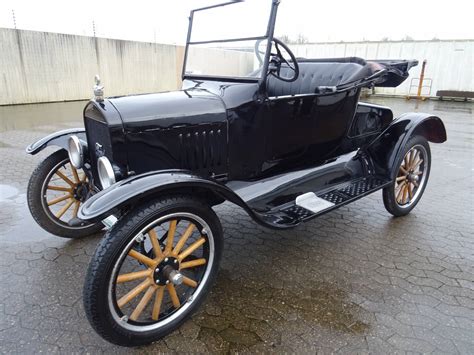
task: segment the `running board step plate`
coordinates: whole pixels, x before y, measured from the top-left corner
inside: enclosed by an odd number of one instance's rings
[[[310,192],[297,196],[294,203],[285,205],[278,208],[272,213],[267,214],[265,219],[269,222],[272,221],[275,226],[279,225],[284,228],[294,226],[300,222],[314,217],[369,194],[389,184],[391,180],[374,177],[368,177],[359,179],[335,189],[318,194]]]
[[[325,199],[317,197],[315,193],[309,192],[302,195],[297,196],[295,202],[296,206],[301,207],[314,213],[317,213],[332,207],[336,204]]]
[[[319,196],[320,197],[325,200],[333,203],[337,205],[353,199],[359,196],[364,195],[385,185],[391,181],[377,178],[362,178],[364,179],[357,180],[348,185],[344,187],[327,192]]]

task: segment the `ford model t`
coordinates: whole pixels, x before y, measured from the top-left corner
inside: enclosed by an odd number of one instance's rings
[[[431,159],[428,141],[438,143],[446,141],[445,127],[440,119],[429,114],[407,113],[395,119],[388,107],[358,102],[361,89],[377,86],[395,87],[407,78],[409,69],[418,63],[413,60],[365,60],[358,58],[316,59],[296,58],[290,49],[273,35],[279,0],[268,0],[268,14],[264,14],[263,2],[258,0],[258,18],[267,20],[261,32],[247,36],[222,38],[222,30],[230,20],[222,15],[229,11],[234,19],[245,3],[231,2],[194,10],[191,14],[184,57],[182,90],[144,95],[104,98],[100,82],[96,86],[96,96],[84,109],[84,128],[57,132],[30,145],[26,151],[32,155],[51,145],[60,148],[41,163],[32,175],[28,189],[28,202],[32,215],[45,230],[62,237],[77,238],[108,228],[90,263],[84,287],[84,305],[89,321],[99,334],[113,343],[128,346],[148,343],[167,334],[184,322],[200,305],[215,279],[223,247],[222,228],[212,207],[226,201],[239,205],[259,224],[274,229],[290,228],[381,189],[385,208],[396,217],[406,215],[417,205],[428,182]],[[250,31],[246,26],[232,26],[233,30]]]

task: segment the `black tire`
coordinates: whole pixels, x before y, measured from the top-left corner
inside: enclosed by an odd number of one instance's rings
[[[50,233],[60,237],[73,239],[82,238],[99,232],[104,227],[100,222],[92,224],[85,222],[79,226],[70,226],[66,220],[61,220],[62,217],[57,218],[47,205],[45,193],[45,184],[49,184],[52,178],[53,170],[59,170],[63,166],[68,166],[70,170],[72,167],[69,162],[68,154],[66,150],[62,149],[53,153],[40,163],[33,172],[28,183],[27,194],[27,200],[29,209],[34,219],[42,228]],[[74,210],[76,202],[79,206],[81,201],[74,201]]]
[[[403,149],[401,157],[394,167],[398,172],[391,185],[388,186],[383,189],[383,199],[384,205],[387,211],[396,217],[405,216],[413,210],[421,198],[427,185],[430,173],[431,163],[431,154],[428,141],[422,136],[412,136]],[[418,180],[412,181],[407,178],[415,176],[411,173],[406,176],[403,170],[406,164],[405,157],[409,157],[412,151],[415,155],[414,159],[418,156],[422,161],[418,166],[419,171],[417,171],[413,174],[421,173],[421,175],[416,175],[414,178],[422,177]],[[411,192],[400,191],[409,185]],[[406,179],[406,185],[400,187]],[[397,179],[401,179],[401,183],[397,183]],[[413,184],[417,183],[418,187]]]
[[[83,294],[84,308],[89,321],[98,334],[111,343],[123,346],[135,346],[147,344],[162,338],[180,326],[200,306],[216,278],[223,245],[222,228],[218,218],[210,206],[196,198],[185,196],[169,196],[146,203],[134,209],[120,219],[99,243],[88,269]],[[166,246],[161,247],[163,237],[168,244],[169,236],[165,233],[159,241],[161,260],[152,247],[147,254],[145,246],[147,242],[151,243],[150,229],[157,235],[155,228],[163,226],[175,219],[178,227],[188,221],[182,215],[191,215],[188,229],[193,222],[196,227],[193,233],[197,234],[199,239],[206,239],[207,244],[203,244],[202,249],[208,252],[208,263],[194,269],[206,269],[198,272],[203,276],[193,288],[188,287],[193,293],[182,296],[180,287],[187,288],[185,284],[177,286],[172,285],[180,300],[180,308],[170,306],[163,316],[159,307],[157,321],[150,318],[149,308],[142,308],[143,312],[136,317],[148,317],[143,323],[128,313],[122,312],[122,307],[129,306],[136,311],[131,304],[141,298],[142,293],[129,301],[126,306],[118,306],[123,297],[118,300],[117,288],[126,286],[132,282],[118,283],[119,274],[126,262],[131,260],[144,273],[148,266],[130,257],[131,250],[140,250],[140,253],[155,257],[154,261],[160,263],[149,268],[150,276],[142,276],[141,281],[150,283],[141,292],[146,292],[141,301],[151,292],[145,307],[150,307],[153,312],[155,303],[150,303],[153,299],[157,302],[160,287],[169,292],[165,296],[171,298],[170,285],[158,285],[156,272],[168,258],[164,259],[162,252],[166,253]],[[161,309],[167,309],[161,304],[164,300],[162,293],[160,305]],[[203,220],[205,225],[206,232],[200,229]],[[180,264],[178,270],[182,272],[181,267],[183,260],[179,260]],[[202,220],[197,223],[194,216]],[[143,244],[142,250],[137,248]],[[189,251],[183,246],[182,250]],[[137,241],[138,236],[143,237]]]

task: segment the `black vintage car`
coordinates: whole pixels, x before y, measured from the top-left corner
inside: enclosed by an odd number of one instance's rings
[[[239,205],[260,225],[277,229],[290,228],[381,189],[386,209],[396,217],[410,212],[420,200],[429,178],[431,158],[428,141],[438,143],[446,141],[446,131],[440,118],[429,114],[408,113],[394,119],[390,108],[358,102],[361,89],[377,86],[395,87],[407,78],[409,69],[418,63],[413,60],[365,60],[358,58],[314,59],[296,58],[288,47],[273,35],[279,0],[268,0],[268,19],[263,32],[251,37],[219,39],[219,31],[211,32],[218,38],[202,38],[206,31],[195,33],[200,16],[211,22],[222,17],[216,12],[236,9],[243,4],[233,2],[197,9],[191,12],[182,76],[183,88],[178,91],[104,99],[100,82],[96,86],[96,96],[84,109],[84,128],[57,132],[29,146],[26,151],[32,155],[51,145],[61,147],[40,164],[31,177],[28,189],[28,202],[32,215],[45,230],[62,237],[77,238],[108,228],[91,261],[84,286],[84,307],[91,324],[100,335],[111,342],[126,346],[145,344],[164,336],[180,325],[200,305],[215,279],[223,246],[222,227],[212,207],[226,201]]]

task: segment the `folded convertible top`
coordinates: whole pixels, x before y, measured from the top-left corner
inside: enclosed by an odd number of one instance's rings
[[[381,81],[376,82],[374,86],[383,87],[396,87],[408,78],[410,68],[414,67],[418,65],[418,60],[372,60],[367,62],[373,62],[378,64],[385,68],[388,72],[381,79]]]
[[[316,59],[298,58],[298,63],[326,63],[353,64],[337,69],[340,70],[346,68],[346,70],[350,71],[349,75],[344,75],[344,79],[335,84],[338,86],[345,86],[372,76],[381,70],[385,69],[385,73],[379,77],[375,81],[371,81],[371,85],[379,87],[395,87],[399,85],[409,77],[409,69],[419,64],[417,60],[367,60],[357,57],[345,57],[341,58],[330,58]]]

